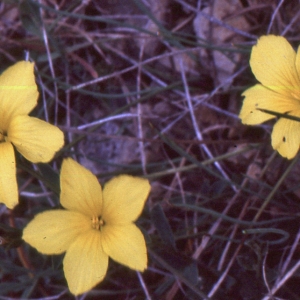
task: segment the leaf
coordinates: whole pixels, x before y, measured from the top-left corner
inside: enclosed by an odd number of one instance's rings
[[[24,28],[30,33],[36,36],[40,37],[42,36],[41,32],[42,22],[40,15],[39,7],[38,3],[30,0],[24,0],[20,3],[19,8],[20,14],[20,18]]]
[[[188,257],[181,253],[168,247],[155,248],[155,252],[150,250],[150,254],[168,270],[171,272],[181,280],[188,281],[191,286],[195,286],[198,282],[198,276],[199,278],[197,263],[196,261],[189,257]]]
[[[60,194],[60,182],[58,173],[48,164],[44,164],[40,163],[42,164],[38,164],[38,168],[41,173],[42,174],[44,183],[54,192],[58,195]]]
[[[161,204],[156,204],[153,208],[151,212],[151,218],[153,222],[153,223],[156,228],[161,239],[165,245],[170,246],[176,251],[176,247],[174,238],[172,230],[163,210],[160,205]]]

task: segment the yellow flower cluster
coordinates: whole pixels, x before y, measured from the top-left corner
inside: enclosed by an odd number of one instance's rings
[[[134,223],[141,214],[150,190],[150,185],[148,180],[127,175],[118,176],[110,180],[102,189],[96,177],[89,171],[71,158],[63,159],[60,177],[60,202],[64,209],[51,210],[38,214],[23,230],[23,240],[42,253],[50,255],[65,253],[63,264],[64,273],[71,293],[78,295],[88,291],[104,279],[107,271],[109,258],[134,270],[143,271],[147,268],[147,249],[143,234]],[[245,99],[239,116],[244,124],[255,125],[279,116],[272,132],[272,146],[284,157],[291,159],[297,154],[300,144],[300,122],[295,119],[300,118],[300,47],[296,53],[284,37],[270,35],[261,37],[252,49],[250,63],[252,71],[259,82],[242,93]],[[28,115],[36,107],[39,94],[34,75],[34,64],[28,61],[20,61],[4,71],[0,77],[0,201],[12,210],[18,203],[18,190],[16,172],[15,148],[26,159],[34,163],[48,163],[64,145],[64,134],[58,127]]]
[[[110,180],[102,190],[96,176],[72,159],[68,158],[63,161],[60,176],[60,203],[65,209],[52,210],[38,214],[23,230],[23,240],[44,254],[60,254],[66,252],[63,263],[64,272],[71,293],[78,295],[88,291],[104,279],[107,270],[109,257],[118,262],[135,270],[142,271],[147,268],[147,251],[144,236],[134,223],[141,213],[150,190],[150,185],[148,180],[127,175],[121,175]],[[11,209],[18,203],[18,190],[16,176],[16,166],[14,148],[28,160],[34,163],[43,162],[49,162],[62,147],[64,143],[64,136],[60,129],[46,122],[28,115],[37,104],[38,92],[34,74],[34,63],[23,61],[17,63],[3,72],[0,78],[0,164],[1,171],[0,182],[0,201]]]

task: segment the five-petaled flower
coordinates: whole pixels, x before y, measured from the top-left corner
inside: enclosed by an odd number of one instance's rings
[[[296,53],[292,47],[285,38],[280,36],[269,35],[260,37],[257,43],[252,49],[250,63],[252,71],[256,78],[261,84],[257,84],[246,90],[243,94],[245,97],[240,114],[242,122],[249,125],[259,124],[276,117],[275,115],[261,111],[266,110],[297,117],[300,118],[300,47]],[[284,157],[291,159],[296,155],[299,149],[300,141],[300,122],[282,117],[281,116],[274,126],[271,137],[272,141],[272,147],[280,153]]]
[[[0,182],[0,202],[5,204],[9,208],[13,208],[18,202],[18,190],[16,176],[16,171],[14,150],[12,144],[28,160],[35,163],[40,162],[47,162],[51,160],[56,152],[64,145],[64,137],[62,132],[56,127],[46,122],[33,117],[27,116],[37,104],[38,94],[37,86],[35,82],[34,71],[34,64],[27,61],[22,61],[15,64],[4,71],[0,77],[0,167],[1,171]]]
[[[135,270],[142,271],[147,267],[147,254],[145,242],[143,235],[134,222],[141,213],[150,190],[150,186],[148,180],[127,175],[120,175],[110,180],[102,190],[96,176],[72,159],[68,158],[63,161],[60,179],[61,191],[60,200],[61,204],[66,210],[61,209],[40,213],[24,228],[23,235],[24,240],[43,254],[59,254],[66,252],[63,262],[64,271],[70,291],[75,295],[81,294],[91,289],[103,279],[106,273],[108,265],[108,257]]]

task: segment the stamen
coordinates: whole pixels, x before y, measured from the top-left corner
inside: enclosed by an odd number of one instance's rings
[[[98,230],[100,230],[101,232],[101,227],[105,224],[100,215],[98,218],[97,216],[93,216],[91,219],[92,223],[92,228]]]

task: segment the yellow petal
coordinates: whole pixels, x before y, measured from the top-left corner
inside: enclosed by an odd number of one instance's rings
[[[102,216],[104,220],[107,224],[117,225],[118,224],[127,224],[131,222],[136,220],[141,213],[144,206],[146,200],[150,191],[150,185],[148,180],[140,178],[127,175],[120,175],[110,180],[105,186],[103,192],[103,211]]]
[[[257,79],[259,81],[265,86],[283,95],[290,95],[292,92],[298,99],[300,94],[299,87],[300,80],[296,68],[296,54],[292,47],[285,38],[280,36],[269,35],[267,36],[262,36],[252,50],[250,61],[252,71]]]
[[[284,118],[280,118],[276,123],[273,128],[271,139],[272,139],[272,147],[279,152],[280,155],[289,159],[292,159],[297,153],[299,149],[300,143],[300,122],[295,121]],[[300,110],[299,110],[290,114],[299,118],[300,118]]]
[[[88,291],[104,279],[107,271],[108,263],[108,256],[102,251],[100,236],[100,231],[93,230],[88,232],[88,234],[83,234],[75,240],[67,251],[63,263],[65,276],[70,290],[74,295],[78,295]]]
[[[243,104],[239,117],[241,118],[243,124],[253,125],[262,123],[270,119],[275,118],[275,116],[270,114],[265,113],[258,110],[259,108],[264,109],[270,110],[275,112],[284,113],[296,110],[300,108],[300,101],[295,99],[291,97],[284,96],[273,91],[263,86],[263,85],[258,84],[248,89],[242,94],[245,98]]]
[[[102,245],[104,252],[108,254],[112,259],[132,269],[140,271],[144,271],[147,267],[147,251],[144,236],[134,223],[127,225],[119,225],[113,226],[107,225],[102,227],[101,235]]]
[[[33,220],[23,229],[23,240],[43,254],[59,254],[66,251],[78,236],[94,229],[91,228],[91,220],[86,216],[77,212],[72,212],[65,210],[54,210],[41,213],[35,216]]]
[[[90,217],[94,216],[97,217],[101,215],[102,207],[102,190],[100,185],[96,177],[88,170],[72,159],[68,158],[63,161],[61,172],[60,180],[61,192],[60,201],[63,206],[68,209],[80,212]]]
[[[27,114],[36,106],[38,97],[38,93],[37,86],[35,82],[34,71],[34,64],[26,61],[22,61],[15,64],[4,71],[0,77],[0,128],[5,131],[7,131],[10,121],[13,116]]]
[[[8,131],[8,139],[14,144],[17,149],[25,158],[34,163],[41,162],[49,162],[53,157],[58,150],[63,146],[64,142],[64,136],[61,130],[55,126],[43,121],[36,118],[30,117],[25,115],[23,116],[17,116],[12,119]]]
[[[5,204],[8,208],[12,209],[14,206],[18,204],[18,188],[16,178],[16,170],[14,150],[12,144],[7,142],[2,142],[0,145],[0,168],[1,172],[0,177],[0,202]]]
[[[300,76],[300,46],[298,46],[296,57],[296,67],[299,78]]]

